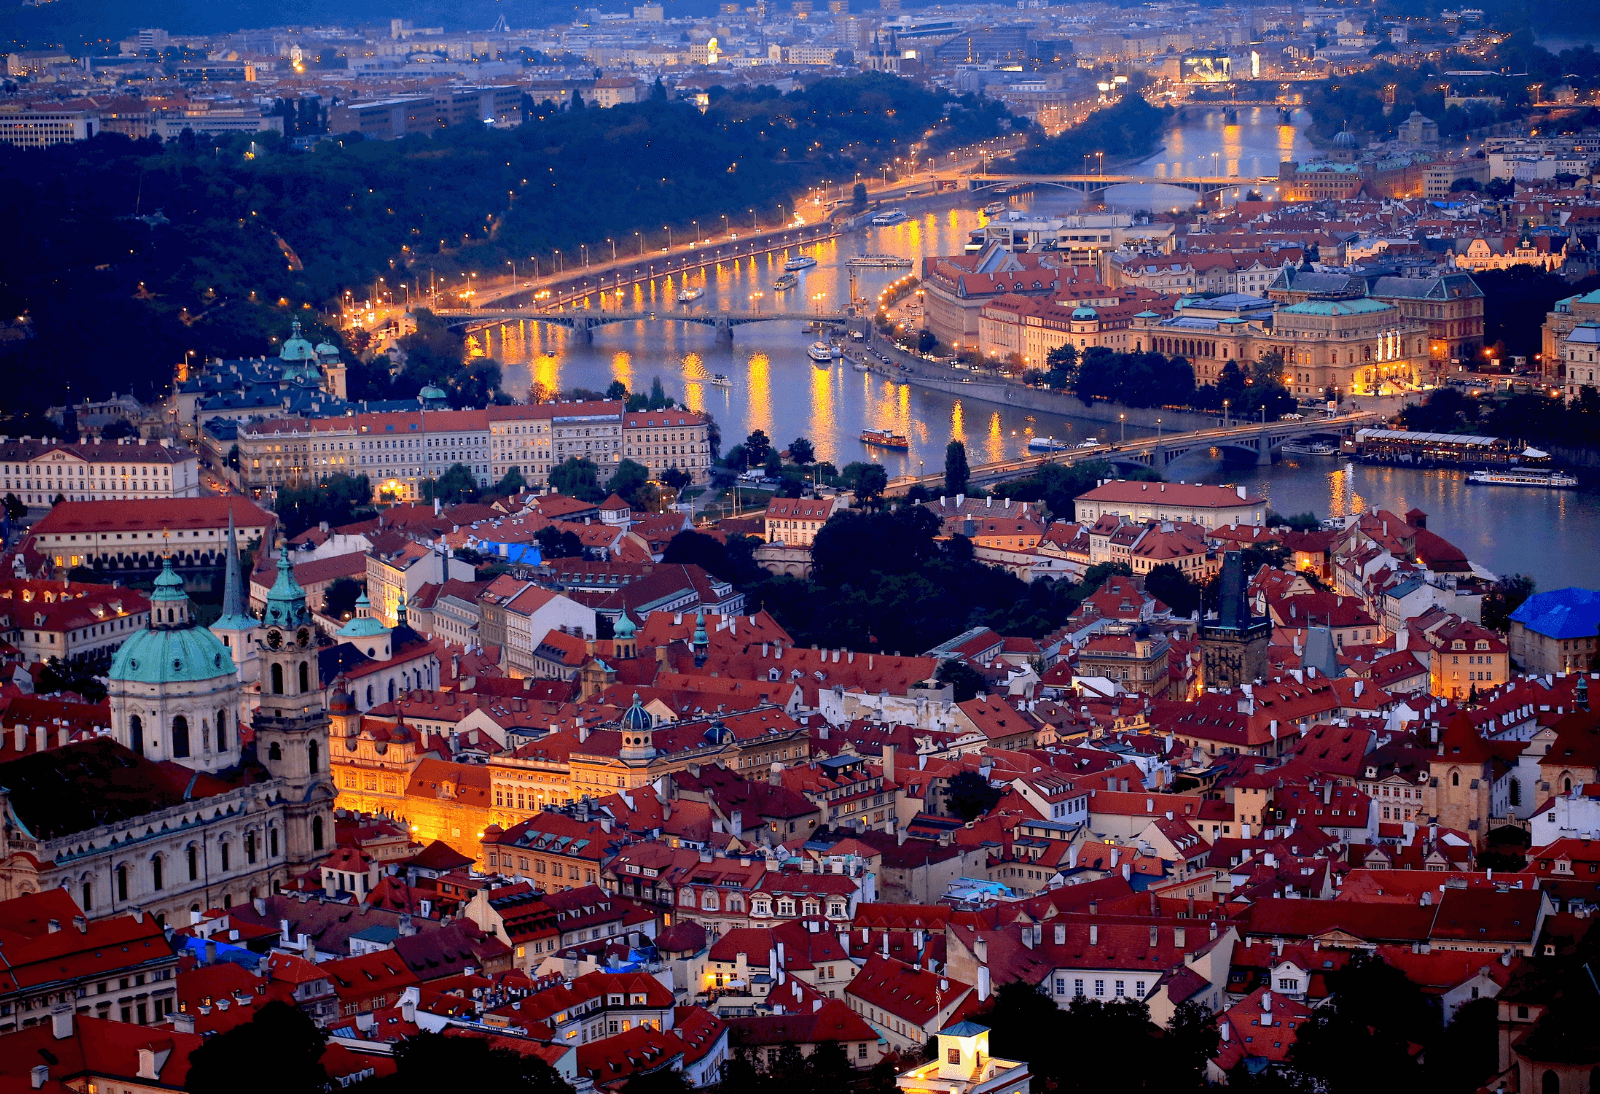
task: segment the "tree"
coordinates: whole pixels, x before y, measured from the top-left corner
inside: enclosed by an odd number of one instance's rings
[[[770,440],[764,431],[758,429],[753,431],[748,435],[743,444],[747,465],[752,467],[765,465],[768,454],[772,448]]]
[[[846,466],[843,473],[844,478],[852,490],[857,503],[864,506],[872,504],[881,497],[888,484],[888,475],[882,465],[874,462],[856,462]]]
[[[1481,607],[1481,619],[1484,627],[1504,633],[1509,631],[1510,617],[1536,590],[1536,584],[1532,578],[1519,574],[1502,575],[1484,596]]]
[[[607,388],[604,394],[606,400],[628,400],[629,392],[625,383],[619,379],[614,379]]]
[[[19,520],[27,516],[27,506],[13,493],[7,491],[3,500],[4,514],[13,520]]]
[[[1169,563],[1161,563],[1152,568],[1146,576],[1145,591],[1171,608],[1174,616],[1189,616],[1200,607],[1201,588],[1175,566]]]
[[[292,538],[309,528],[325,522],[334,527],[354,522],[371,513],[372,487],[366,476],[352,476],[340,474],[328,477],[317,482],[285,486],[279,490],[276,509],[280,525],[285,535]]]
[[[856,182],[852,188],[852,208],[858,211],[865,209],[868,203],[868,192],[865,184],[861,182]]]
[[[1369,1090],[1374,1075],[1384,1075],[1385,1085],[1398,1089],[1411,1085],[1420,1070],[1412,1046],[1428,1043],[1437,1028],[1436,1014],[1416,984],[1376,955],[1357,951],[1345,967],[1325,975],[1332,999],[1317,1008],[1300,1029],[1290,1059],[1295,1069],[1314,1075],[1327,1094],[1344,1094]]]
[[[339,577],[328,586],[324,593],[324,610],[327,615],[337,619],[353,614],[358,599],[362,591],[362,586],[350,577]]]
[[[264,1003],[249,1022],[210,1037],[190,1054],[185,1087],[192,1094],[275,1094],[322,1091],[330,1080],[320,1060],[326,1048],[327,1035],[297,1008],[276,1000]],[[241,1068],[240,1061],[249,1061],[249,1066]]]
[[[454,463],[437,480],[429,479],[421,483],[420,493],[424,501],[438,500],[447,506],[474,501],[479,497],[479,489],[475,475],[464,463]]]
[[[648,512],[653,509],[656,500],[648,469],[634,460],[624,459],[617,466],[606,487],[607,492],[618,496],[628,503],[632,509]]]
[[[687,472],[678,468],[668,468],[660,472],[660,481],[673,491],[681,491],[692,484],[692,476]]]
[[[945,493],[952,496],[967,493],[970,474],[966,451],[964,443],[958,440],[952,440],[947,445],[945,457]]]
[[[681,1070],[669,1067],[661,1067],[651,1071],[637,1073],[625,1082],[622,1088],[622,1094],[691,1094],[691,1088]]]
[[[236,471],[240,469],[240,448],[236,443],[229,448],[224,461],[227,467]]]
[[[789,447],[789,457],[792,463],[802,467],[815,462],[815,452],[812,442],[804,436],[794,438]]]
[[[553,525],[549,525],[535,533],[535,538],[543,559],[582,557],[583,547],[581,539],[572,531],[558,529]]]
[[[988,812],[1002,798],[1002,792],[975,771],[963,770],[951,779],[945,791],[946,803],[951,812],[965,821],[974,820]]]
[[[101,439],[107,441],[122,439],[137,439],[140,435],[139,429],[132,422],[118,418],[107,424],[101,431]]]
[[[955,702],[964,702],[983,692],[985,688],[984,680],[973,668],[964,661],[953,658],[942,660],[934,676],[940,683],[952,686]]]
[[[485,1088],[522,1094],[571,1094],[571,1088],[551,1066],[537,1056],[492,1046],[488,1039],[477,1035],[453,1035],[424,1031],[398,1042],[394,1054],[395,1071],[392,1076],[374,1081],[382,1094],[431,1094],[448,1086],[459,1085],[462,1076],[471,1075],[474,1083],[484,1083]]]
[[[493,489],[493,493],[500,496],[514,496],[523,492],[528,485],[518,465],[512,465]]]
[[[597,466],[590,460],[569,457],[549,473],[549,483],[552,488],[564,495],[588,502],[597,503],[603,500],[606,495],[599,483]]]
[[[35,684],[35,691],[40,694],[75,693],[91,704],[105,701],[107,693],[105,685],[97,678],[97,667],[103,673],[104,667],[81,661],[62,662],[59,658],[51,657],[45,663]]]

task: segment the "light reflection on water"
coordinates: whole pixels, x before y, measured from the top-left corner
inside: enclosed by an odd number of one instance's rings
[[[564,328],[517,322],[498,326],[479,335],[479,348],[504,363],[506,389],[521,398],[535,381],[549,391],[579,386],[602,391],[614,378],[642,391],[659,374],[668,393],[716,416],[727,448],[760,427],[780,449],[801,434],[813,441],[818,458],[838,464],[878,458],[892,475],[941,470],[947,441],[962,439],[973,463],[1022,454],[1030,433],[1077,443],[1090,436],[1115,437],[1116,425],[1001,407],[896,384],[838,363],[819,370],[803,352],[815,336],[797,322],[768,322],[739,327],[732,344],[717,342],[709,326],[657,321],[610,325],[597,330],[593,344],[575,343]],[[1460,473],[1360,467],[1347,477],[1337,460],[1293,456],[1267,469],[1194,456],[1171,468],[1168,478],[1249,484],[1263,492],[1278,512],[1341,515],[1377,505],[1401,515],[1416,506],[1429,514],[1429,525],[1490,571],[1530,573],[1545,589],[1574,584],[1600,588],[1600,497],[1591,485],[1579,492],[1467,486]],[[697,313],[762,310],[805,313],[842,308],[850,295],[846,258],[859,253],[895,253],[919,262],[923,254],[959,254],[969,231],[983,223],[976,197],[966,204],[806,247],[820,264],[799,274],[800,285],[787,293],[772,290],[786,255],[744,257],[686,277],[707,292],[687,309]],[[1202,116],[1165,135],[1164,148],[1145,162],[1153,174],[1171,177],[1224,166],[1247,177],[1275,174],[1279,160],[1313,158],[1299,126],[1280,126],[1275,110],[1241,110],[1238,126],[1228,126],[1219,112]],[[589,307],[663,314],[686,310],[676,300],[683,274],[590,298]],[[1188,190],[1142,185],[1112,191],[1123,208],[1162,208],[1190,198]],[[1057,214],[1076,211],[1080,199],[1070,192],[1044,189],[1007,198],[1009,206]],[[908,435],[911,450],[901,453],[870,449],[858,441],[862,428],[890,428]],[[857,295],[868,300],[905,271],[866,269],[857,272]],[[730,375],[731,389],[684,382],[715,373]]]

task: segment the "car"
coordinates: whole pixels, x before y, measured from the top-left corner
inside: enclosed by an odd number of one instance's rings
[[[1303,420],[1304,415],[1297,413],[1290,413],[1281,416],[1285,420],[1291,420],[1296,421]]]
[[[1098,441],[1093,439],[1077,444],[1075,447],[1079,449],[1087,449],[1101,447]]]

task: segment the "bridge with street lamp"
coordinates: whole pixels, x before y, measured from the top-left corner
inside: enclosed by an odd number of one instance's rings
[[[1140,175],[1083,173],[1044,175],[986,173],[970,176],[967,183],[972,190],[979,191],[998,186],[1038,185],[1077,190],[1086,197],[1103,196],[1104,191],[1112,186],[1132,184],[1159,184],[1191,190],[1204,200],[1233,189],[1245,189],[1278,185],[1278,177],[1205,176],[1148,177]]]
[[[434,313],[452,326],[465,325],[486,326],[502,323],[524,321],[564,327],[572,331],[575,337],[585,342],[592,342],[594,329],[607,325],[645,321],[683,322],[713,328],[719,341],[732,341],[734,328],[747,324],[765,322],[790,322],[844,324],[854,317],[848,314],[830,311],[805,312],[785,311],[761,312],[700,312],[685,310],[619,311],[581,310],[566,312],[544,312],[520,308],[467,308],[463,309],[440,309]]]

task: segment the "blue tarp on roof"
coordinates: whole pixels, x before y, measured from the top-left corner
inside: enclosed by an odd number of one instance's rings
[[[1531,596],[1511,615],[1511,619],[1544,636],[1559,639],[1594,637],[1600,630],[1600,591],[1571,587]]]

